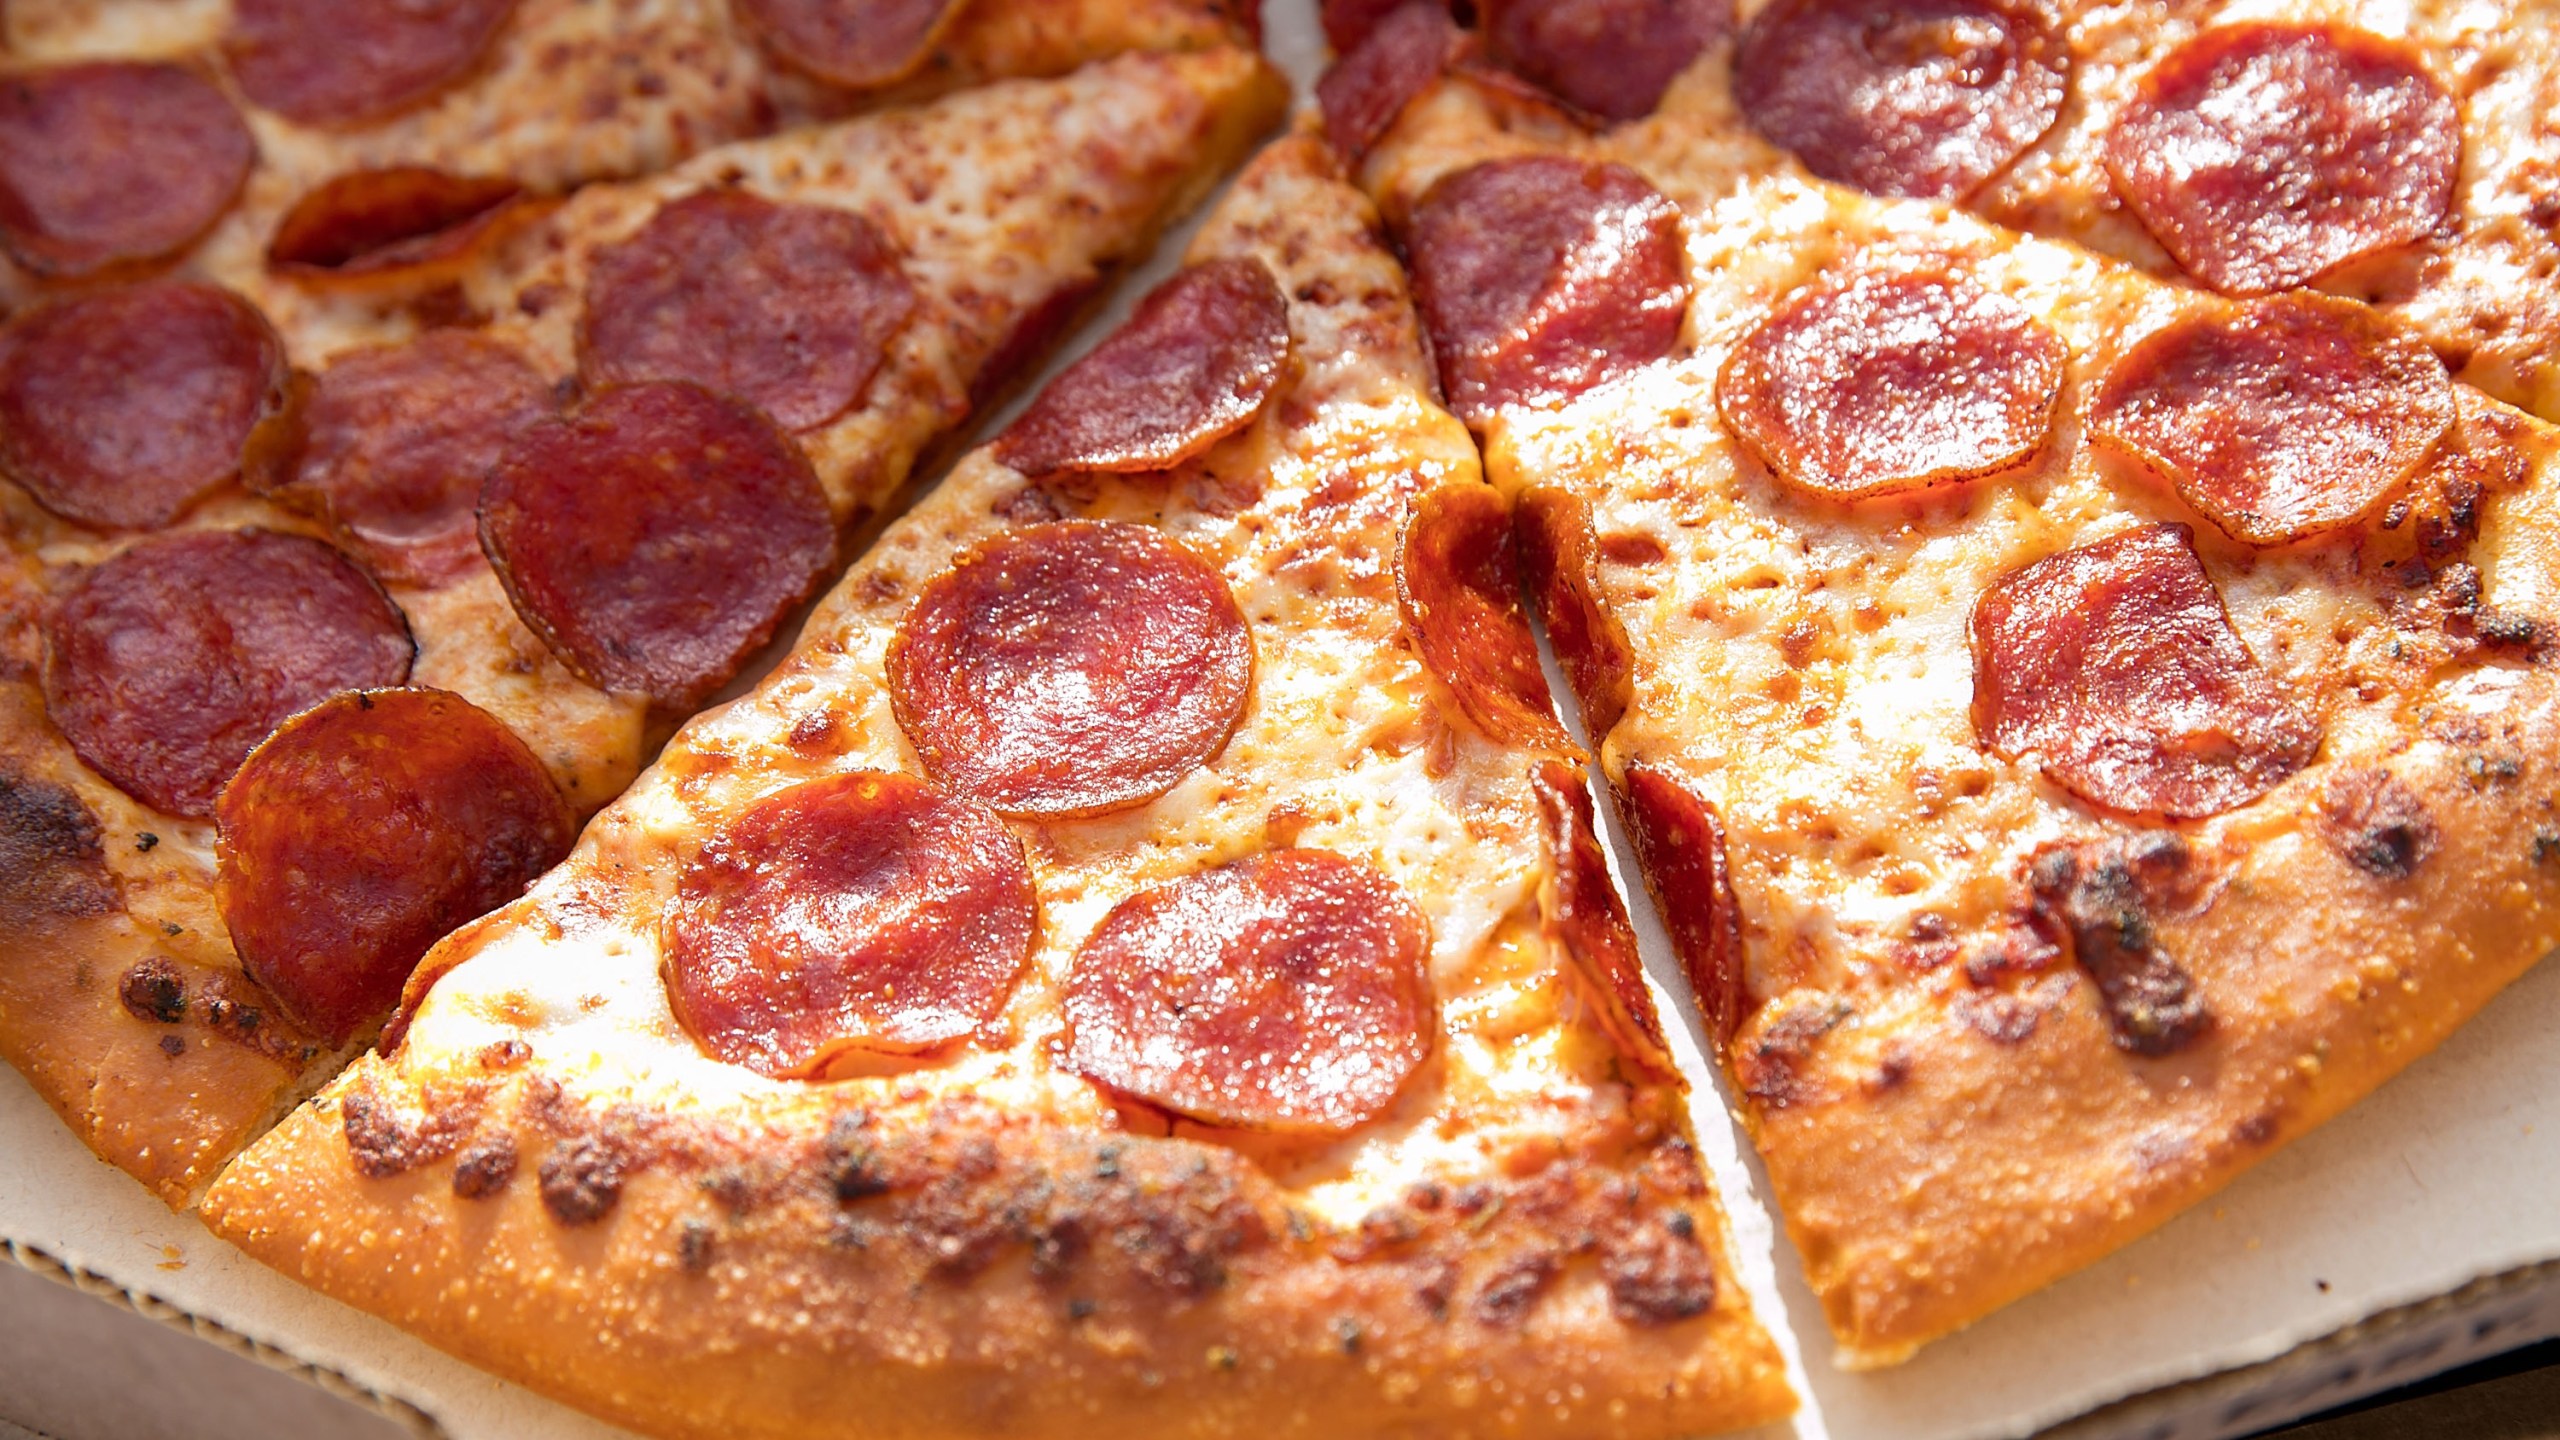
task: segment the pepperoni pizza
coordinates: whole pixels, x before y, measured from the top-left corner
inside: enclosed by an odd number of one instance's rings
[[[1700,63],[1669,108],[1744,120],[1821,176],[1879,194],[1949,199],[2012,228],[2070,239],[2151,271],[2242,299],[2307,285],[2369,302],[2425,339],[2464,380],[2503,400],[2560,420],[2560,15],[2544,0],[2370,6],[2342,0],[2151,0],[1946,0],[1886,7],[1859,0],[1771,0],[1742,6],[1748,18],[1730,54]]]
[[[695,720],[529,896],[450,938],[422,964],[386,1042],[249,1151],[215,1183],[202,1212],[216,1231],[293,1276],[594,1413],[665,1436],[1245,1433],[1288,1436],[1484,1425],[1510,1434],[1675,1436],[1774,1418],[1790,1406],[1775,1354],[1728,1268],[1723,1219],[1688,1138],[1686,1102],[1593,831],[1579,754],[1551,709],[1514,575],[1508,513],[1461,426],[1436,404],[1415,313],[1370,209],[1317,140],[1297,137],[1266,151],[1214,214],[1183,269],[884,536],[817,610],[795,651],[749,695]]]
[[[1655,117],[1603,130],[1452,49],[1414,48],[1426,60],[1336,95],[1368,183],[1397,227],[1450,402],[1479,434],[1491,481],[1516,503],[1524,567],[1845,1361],[1882,1365],[2135,1238],[2388,1079],[2560,942],[2560,684],[2549,665],[2560,612],[2560,432],[2453,379],[2411,315],[2307,290],[2225,297],[1915,199],[1878,198],[1810,176],[1729,114],[1672,100]],[[1833,153],[1913,177],[2038,131],[1997,87],[1967,103],[1899,89],[1944,144],[1843,143]],[[1393,22],[1465,46],[1428,8]],[[1745,60],[1740,90],[1800,77]],[[1834,34],[1804,63],[1845,66]]]
[[[1118,54],[1056,79],[1010,82],[723,147],[641,179],[592,185],[429,262],[436,289],[352,288],[225,250],[174,219],[196,169],[153,170],[69,205],[63,177],[157,111],[123,109],[107,69],[38,67],[0,106],[35,95],[36,128],[0,147],[10,234],[90,245],[0,325],[0,858],[0,1048],[98,1152],[182,1205],[223,1161],[341,1064],[392,1008],[410,965],[442,933],[516,895],[635,773],[649,746],[721,687],[837,570],[840,537],[860,534],[967,417],[1048,346],[1109,271],[1135,257],[1277,118],[1278,82],[1254,52],[1237,46]],[[523,104],[464,80],[442,82],[432,111]],[[502,58],[557,9],[528,1],[489,43]],[[927,48],[1001,30],[1006,6],[985,6]],[[1076,39],[1064,22],[1039,31],[1052,52]],[[12,24],[41,29],[45,8],[14,7]]]

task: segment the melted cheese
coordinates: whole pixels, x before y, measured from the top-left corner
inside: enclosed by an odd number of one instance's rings
[[[1059,994],[1075,951],[1114,905],[1141,889],[1279,844],[1327,848],[1373,864],[1395,880],[1429,919],[1438,1052],[1386,1115],[1342,1140],[1272,1146],[1265,1160],[1308,1212],[1345,1226],[1421,1179],[1489,1174],[1507,1148],[1611,1112],[1612,1053],[1580,1009],[1538,920],[1536,887],[1547,865],[1523,757],[1440,720],[1445,703],[1404,642],[1391,571],[1391,543],[1408,499],[1432,484],[1478,477],[1467,433],[1434,404],[1398,273],[1343,197],[1297,167],[1268,165],[1197,241],[1193,255],[1259,254],[1293,294],[1294,380],[1251,427],[1164,480],[1096,484],[1079,513],[1157,525],[1222,569],[1251,628],[1257,654],[1253,696],[1233,738],[1211,762],[1151,804],[1093,819],[1027,825],[1041,916],[1035,957],[1000,1018],[948,1056],[886,1074],[814,1084],[769,1080],[710,1058],[681,1030],[666,1001],[657,919],[685,862],[723,823],[760,797],[807,778],[858,768],[918,769],[891,712],[882,659],[915,591],[971,544],[1008,528],[993,511],[1024,482],[982,452],[884,536],[813,617],[795,653],[751,694],[688,725],[649,773],[590,829],[574,859],[520,906],[468,935],[411,1029],[402,1060],[425,1070],[504,1037],[526,1040],[543,1069],[587,1093],[682,1109],[837,1104],[849,1092],[877,1105],[918,1105],[958,1091],[1083,1127],[1129,1124],[1096,1087],[1054,1062],[1064,1039]],[[813,713],[833,722],[820,746],[796,750],[786,737]]]

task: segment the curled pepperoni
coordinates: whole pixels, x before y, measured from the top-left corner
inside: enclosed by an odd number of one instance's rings
[[[670,707],[691,707],[719,688],[817,586],[834,561],[835,530],[826,498],[806,457],[764,415],[747,405],[688,384],[666,382],[604,389],[561,417],[534,422],[509,441],[484,485],[478,518],[482,543],[524,620],[575,673],[603,689],[644,694]]]
[[[1253,651],[1249,631],[1222,576],[1206,562],[1154,531],[1133,525],[1075,521],[1038,525],[985,543],[926,586],[888,650],[888,674],[896,720],[934,778],[1011,816],[1091,816],[1136,805],[1161,795],[1223,748],[1253,688]]]
[[[1029,957],[1035,918],[1034,886],[1022,843],[992,812],[909,776],[864,771],[800,784],[757,802],[708,845],[683,875],[666,921],[667,981],[677,1017],[712,1055],[774,1077],[814,1077],[847,1051],[910,1055],[957,1040],[996,1015]]]
[[[2263,546],[2288,542],[2347,525],[2370,513],[2422,467],[2453,423],[2457,401],[2445,367],[2424,343],[2396,331],[2363,306],[2323,296],[2288,295],[2181,320],[2144,339],[2111,367],[2092,406],[2090,425],[2096,436],[2130,454],[2175,487],[2187,501],[2233,537]]]
[[[2014,301],[1947,270],[1906,274],[1861,265],[1790,296],[1738,343],[1718,379],[1717,400],[1725,425],[1784,481],[1830,498],[1849,499],[1921,489],[2005,470],[2033,458],[2045,445],[2063,376],[2065,349],[2058,337]]]
[[[1642,1068],[1666,1077],[1677,1073],[1641,963],[1635,934],[1594,831],[1594,812],[1581,769],[1549,759],[1532,771],[1532,787],[1538,800],[1549,866],[1539,891],[1542,920],[1578,968],[1604,1029],[1623,1054]]]
[[[1433,82],[1462,49],[1464,36],[1440,0],[1410,0],[1382,19],[1320,77],[1316,93],[1328,140],[1346,159],[1357,162],[1390,129],[1407,104]]]
[[[833,420],[861,397],[918,300],[892,243],[867,219],[850,211],[810,204],[781,204],[741,191],[711,189],[664,205],[637,234],[598,253],[589,278],[579,336],[580,373],[591,385],[685,379],[751,401],[789,430],[807,430]]]
[[[401,166],[345,173],[317,187],[299,199],[280,222],[267,250],[270,263],[289,269],[348,277],[396,272],[464,250],[522,190],[517,182],[502,177],[457,175],[429,167]]]
[[[1453,411],[1475,425],[1506,405],[1559,403],[1670,353],[1677,343],[1689,293],[1678,208],[1638,174],[1621,166],[1547,154],[1488,161],[1434,183],[1415,210],[1408,239],[1416,293]]]
[[[1284,369],[1290,348],[1287,302],[1267,267],[1255,258],[1226,258],[1188,266],[1148,294],[1125,325],[1052,381],[995,443],[996,458],[1030,476],[1069,470],[1144,472],[1165,469],[1244,427],[1259,413]]]
[[[1493,739],[1506,744],[1570,750],[1572,742],[1556,717],[1525,609],[1513,550],[1510,507],[1490,485],[1470,483],[1440,486],[1415,501],[1398,549],[1397,587],[1404,618],[1421,657],[1449,686],[1467,715]]]
[[[394,689],[340,694],[288,720],[254,750],[220,794],[217,903],[242,964],[294,1020],[338,1043],[392,1009],[418,959],[444,934],[514,898],[569,850],[575,818],[542,763],[508,727],[459,696],[432,689]]]
[[[184,532],[143,539],[83,575],[65,592],[48,625],[43,685],[48,713],[83,760],[133,797],[163,812],[200,817],[212,814],[217,795],[253,748],[285,719],[342,690],[401,685],[415,652],[404,618],[374,582],[336,550],[314,539],[258,530]]]
[[[1516,508],[1514,529],[1525,576],[1563,670],[1579,702],[1586,734],[1597,744],[1613,729],[1632,700],[1632,650],[1622,626],[1608,610],[1598,584],[1598,548],[1588,504],[1571,493],[1551,487],[1534,487],[1521,496]]]
[[[1613,120],[1628,120],[1651,114],[1676,76],[1732,27],[1733,0],[1484,0],[1484,24],[1494,55],[1508,68],[1585,111]]]
[[[2038,758],[2048,776],[2088,801],[2115,810],[2197,819],[2251,801],[2309,763],[2322,741],[2319,719],[2293,701],[2245,648],[2194,551],[2186,526],[2150,525],[2039,560],[2003,576],[1977,601],[1970,624],[1975,664],[1974,720],[1987,746],[2008,759]]]
[[[1383,1111],[1428,1052],[1432,1004],[1424,971],[1429,939],[1426,921],[1394,883],[1371,867],[1322,851],[1279,849],[1132,895],[1115,907],[1075,955],[1063,1000],[1072,1035],[1066,1065],[1119,1093],[1211,1124],[1293,1132],[1342,1133]]]
[[[2355,258],[2426,237],[2449,212],[2463,141],[2457,104],[2408,47],[2344,26],[2250,23],[2208,29],[2155,66],[2105,138],[2103,157],[2117,190],[2142,223],[2192,275],[2225,294],[2254,295],[2298,285]]]
[[[481,559],[475,512],[483,481],[514,434],[551,411],[551,389],[514,348],[476,333],[438,329],[404,345],[374,347],[345,353],[320,375],[295,413],[281,421],[297,432],[270,457],[254,446],[251,483],[293,497],[310,497],[324,507],[358,555],[387,580],[435,585],[466,571]]]
[[[158,63],[102,62],[47,67],[0,77],[0,244],[15,261],[37,274],[70,276],[171,255],[199,237],[232,205],[257,155],[255,140],[235,110],[214,85],[188,68]]]
[[[422,101],[473,69],[514,9],[517,0],[235,0],[232,22],[223,44],[227,64],[251,102],[303,124],[331,125],[377,118]]]
[[[1721,1044],[1729,1042],[1747,1015],[1749,1005],[1737,898],[1732,883],[1723,829],[1714,809],[1669,775],[1648,767],[1630,766],[1626,771],[1619,797],[1641,870],[1685,971],[1710,1034]]]
[[[258,312],[229,291],[194,283],[158,282],[60,300],[22,312],[0,334],[0,471],[58,516],[97,526],[144,528],[164,525],[239,472],[244,445],[256,425],[281,402],[286,373],[282,342]]]
[[[2057,120],[2065,98],[2070,60],[2067,41],[2046,0],[1779,0],[1755,16],[1738,43],[1735,62],[1735,95],[1752,125],[1820,176],[1879,194],[1954,199],[1964,197],[2034,144]]]
[[[824,81],[849,88],[871,88],[900,81],[920,69],[963,5],[957,0],[735,0],[738,11],[774,55]]]

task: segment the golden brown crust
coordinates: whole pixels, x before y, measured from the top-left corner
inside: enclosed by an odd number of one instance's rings
[[[980,451],[890,531],[814,614],[800,648],[754,693],[695,722],[532,897],[450,940],[413,983],[410,1024],[389,1058],[367,1060],[239,1160],[207,1199],[207,1223],[266,1262],[492,1368],[606,1416],[670,1435],[958,1435],[1002,1424],[1022,1433],[1680,1435],[1768,1420],[1790,1407],[1776,1354],[1731,1275],[1721,1216],[1686,1138],[1681,1089],[1624,1060],[1554,926],[1608,918],[1550,912],[1560,878],[1529,777],[1540,755],[1487,740],[1434,687],[1403,641],[1392,576],[1397,518],[1427,484],[1478,484],[1463,430],[1431,401],[1411,309],[1366,207],[1304,136],[1267,151],[1204,229],[1193,256],[1255,255],[1292,295],[1292,374],[1250,427],[1168,474],[1036,488]],[[1021,823],[1042,903],[1036,954],[1003,1014],[943,1055],[826,1085],[762,1080],[701,1053],[671,1013],[656,960],[668,878],[734,813],[797,778],[911,763],[891,718],[880,656],[917,589],[976,541],[1070,513],[1160,524],[1219,567],[1260,634],[1256,700],[1223,752],[1161,799],[1116,816]],[[1432,1052],[1386,1113],[1348,1137],[1267,1135],[1198,1125],[1115,1099],[1057,1062],[1064,967],[1114,901],[1171,877],[1281,845],[1332,849],[1379,867],[1430,916],[1437,1011]]]
[[[237,968],[212,905],[202,824],[152,814],[78,765],[42,718],[42,697],[27,682],[0,678],[0,1050],[92,1150],[145,1184],[172,1207],[191,1203],[218,1167],[304,1093],[304,1073],[332,1054],[325,1041],[298,1029]]]
[[[2482,668],[2485,714],[2448,713],[2376,768],[2395,778],[2437,838],[2407,876],[2378,875],[2322,836],[2313,810],[2265,816],[2187,842],[2215,895],[2200,913],[2161,916],[2156,944],[2191,976],[2213,1021],[2207,1038],[2166,1059],[2132,1062],[2115,1047],[2088,979],[2065,969],[1977,990],[1951,965],[1939,985],[1892,1003],[1904,1014],[1826,1014],[1820,1034],[1793,1038],[1814,997],[1760,1015],[1734,1046],[1736,1073],[1755,1096],[1751,1125],[1810,1277],[1853,1363],[1885,1363],[2133,1240],[2352,1103],[2436,1045],[2560,940],[2560,684],[2547,669]],[[2483,782],[2524,756],[2524,774]]]
[[[2422,472],[2362,526],[2304,544],[2260,549],[2215,534],[2169,487],[2086,442],[2086,407],[2109,366],[2159,325],[2229,303],[1918,204],[1872,200],[1812,182],[1748,135],[1693,112],[1563,144],[1640,169],[1688,212],[1694,294],[1679,354],[1551,412],[1519,408],[1484,427],[1489,475],[1502,488],[1589,507],[1601,560],[1576,572],[1592,609],[1625,627],[1634,658],[1630,699],[1604,739],[1604,764],[1623,801],[1639,771],[1677,782],[1718,825],[1742,925],[1739,1025],[1725,1056],[1779,1203],[1849,1364],[1882,1364],[2136,1238],[2420,1056],[2560,940],[2560,683],[2548,667],[2560,597],[2560,433],[2472,391]],[[1966,615],[1989,583],[2040,557],[2162,520],[2186,525],[2253,658],[2320,718],[2324,739],[2314,761],[2259,799],[2183,825],[2094,808],[2046,778],[2035,758],[1993,755],[1975,732]],[[1781,486],[1712,420],[1711,380],[1734,337],[1828,266],[1870,247],[1949,254],[2057,329],[2071,350],[2051,453],[2019,471],[1906,502],[1812,503]],[[1366,168],[1387,209],[1471,160],[1560,142],[1464,85],[1446,84],[1411,108]],[[1657,890],[1698,890],[1647,856]]]
[[[300,1110],[229,1173],[206,1204],[207,1223],[260,1259],[491,1369],[648,1432],[673,1436],[943,1436],[978,1433],[1001,1416],[1009,1433],[1581,1435],[1597,1423],[1626,1436],[1695,1434],[1771,1418],[1786,1407],[1773,1356],[1730,1285],[1704,1317],[1671,1321],[1708,1282],[1700,1243],[1722,1227],[1684,1143],[1656,1132],[1651,1151],[1555,1155],[1531,1174],[1415,1195],[1366,1234],[1313,1229],[1247,1161],[1219,1145],[1057,1129],[978,1107],[911,1119],[822,1112],[720,1122],[574,1106],[538,1081],[510,1082],[481,1102],[477,1127],[443,1156],[375,1179],[358,1174],[345,1105],[417,1105],[415,1082],[369,1059],[326,1100]]]

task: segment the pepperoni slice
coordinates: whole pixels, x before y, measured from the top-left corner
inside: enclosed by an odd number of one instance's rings
[[[1632,700],[1633,653],[1623,628],[1607,608],[1598,583],[1598,546],[1587,501],[1555,487],[1534,487],[1522,494],[1515,511],[1515,535],[1525,575],[1562,667],[1580,705],[1586,733],[1598,744],[1615,726]]]
[[[2426,237],[2448,214],[2462,155],[2460,119],[2455,101],[2408,47],[2344,26],[2250,23],[2208,29],[2155,66],[2106,137],[2102,154],[2117,191],[2152,235],[2196,278],[2225,293],[2251,296],[2302,284],[2352,259]]]
[[[1356,162],[1390,129],[1407,104],[1436,80],[1461,51],[1464,36],[1440,0],[1411,0],[1380,20],[1319,79],[1316,93],[1328,140],[1348,160]]]
[[[1398,593],[1405,622],[1424,661],[1447,683],[1468,716],[1492,738],[1501,743],[1570,750],[1573,743],[1555,715],[1522,597],[1513,548],[1510,505],[1489,485],[1470,483],[1437,487],[1415,502],[1401,538],[1397,568]]]
[[[342,690],[400,685],[415,653],[405,619],[374,582],[335,549],[310,538],[257,530],[183,532],[144,539],[85,573],[67,590],[49,621],[43,684],[48,712],[81,759],[133,797],[163,812],[200,817],[212,814],[217,795],[251,750],[285,719]]]
[[[438,329],[404,345],[374,347],[345,353],[320,375],[293,421],[300,432],[268,474],[252,463],[252,484],[320,502],[359,556],[388,580],[421,585],[438,585],[472,568],[481,558],[475,512],[482,484],[512,436],[551,411],[551,387],[513,347],[471,332]]]
[[[667,919],[667,981],[677,1016],[708,1052],[776,1078],[816,1076],[846,1051],[915,1054],[961,1038],[998,1013],[1029,956],[1036,914],[1032,876],[1021,841],[992,812],[909,776],[864,771],[800,784],[757,802],[706,848],[684,874]]]
[[[1677,1072],[1641,965],[1636,936],[1594,831],[1594,812],[1582,770],[1559,760],[1546,760],[1532,772],[1532,787],[1538,800],[1549,867],[1539,889],[1542,918],[1579,970],[1605,1032],[1625,1057],[1654,1074],[1670,1077]]]
[[[440,937],[515,897],[567,852],[575,834],[574,816],[539,759],[509,728],[459,696],[427,688],[341,693],[288,720],[254,750],[220,794],[217,903],[244,967],[294,1020],[338,1043],[393,1008],[416,962]]]
[[[232,22],[222,47],[233,76],[252,103],[307,125],[333,125],[376,118],[409,107],[445,88],[475,67],[515,8],[516,0],[235,0]]]
[[[1393,882],[1370,867],[1321,851],[1279,849],[1132,895],[1112,910],[1072,961],[1063,1004],[1072,1031],[1066,1065],[1122,1094],[1214,1125],[1324,1134],[1345,1132],[1383,1111],[1428,1052],[1432,1004],[1424,971],[1429,941],[1427,922]]]
[[[1955,200],[1969,194],[2041,138],[2059,116],[2067,91],[2069,48],[2050,6],[2041,0],[1779,0],[1754,17],[1739,42],[1734,63],[1736,98],[1753,126],[1820,176],[1879,194]]]
[[[267,251],[271,264],[303,272],[349,277],[397,271],[465,250],[521,192],[520,184],[504,177],[457,175],[429,167],[402,166],[345,173],[305,193],[280,222]]]
[[[578,340],[581,375],[592,385],[664,379],[687,380],[749,400],[791,431],[807,430],[834,419],[860,398],[918,301],[891,242],[867,218],[818,204],[779,204],[739,190],[700,191],[664,206],[637,234],[598,253],[590,275]]]
[[[1623,166],[1538,154],[1489,161],[1445,177],[1433,186],[1415,210],[1408,239],[1416,293],[1453,410],[1473,425],[1489,420],[1503,405],[1559,403],[1671,353],[1677,342],[1689,292],[1678,208],[1639,175]]]
[[[1749,1006],[1738,903],[1732,884],[1723,829],[1713,808],[1672,777],[1649,767],[1629,766],[1619,796],[1641,870],[1688,978],[1709,1032],[1721,1045],[1730,1041],[1747,1015]]]
[[[2091,408],[2092,432],[2142,462],[2229,535],[2257,545],[2282,544],[2347,525],[2370,513],[2423,466],[2455,419],[2454,387],[2442,363],[2422,341],[2399,333],[2363,306],[2323,296],[2287,295],[2181,320],[2146,338],[2112,366]]]
[[[170,255],[190,244],[231,207],[257,155],[255,140],[231,104],[213,84],[189,69],[170,64],[103,62],[41,68],[0,77],[0,247],[25,268],[42,275],[73,276]]]
[[[158,282],[58,301],[22,312],[0,334],[0,470],[58,516],[96,526],[142,528],[164,525],[239,472],[244,445],[255,426],[281,402],[286,373],[283,345],[261,314],[229,291],[198,283]]]
[[[1652,113],[1675,77],[1732,27],[1733,0],[1485,0],[1484,23],[1494,56],[1508,68],[1583,110],[1610,120],[1629,120]]]
[[[824,492],[800,449],[755,408],[686,383],[664,382],[604,389],[561,417],[534,422],[508,442],[483,487],[479,516],[481,539],[519,613],[573,671],[602,689],[640,693],[671,707],[692,707],[720,687],[818,585],[834,562],[835,530]]]
[[[903,79],[920,69],[963,6],[958,0],[735,0],[738,11],[774,55],[822,80],[848,88],[873,88]]]
[[[2186,526],[2151,525],[2037,561],[2003,576],[1978,600],[1970,623],[1975,665],[1974,720],[1988,747],[2009,759],[2036,756],[2049,777],[2095,805],[2193,819],[2230,810],[2261,795],[2311,761],[2323,738],[2318,718],[2294,702],[2245,648],[2195,553]]]
[[[1245,426],[1259,413],[1282,373],[1290,348],[1287,302],[1267,267],[1255,258],[1226,258],[1188,266],[1149,293],[1126,324],[1057,377],[995,442],[996,458],[1029,476],[1072,469],[1128,473],[1164,470]]]
[[[1238,723],[1253,685],[1253,650],[1249,632],[1223,577],[1189,550],[1147,528],[1125,524],[1074,521],[1039,525],[996,538],[928,584],[892,641],[887,664],[894,711],[901,728],[935,779],[1012,816],[1064,817],[1100,814],[1153,800],[1218,753]]]
[[[1947,270],[1909,274],[1861,265],[1790,296],[1741,340],[1719,376],[1716,399],[1726,426],[1768,467],[1788,483],[1837,500],[1917,490],[1992,473],[2026,462],[2044,448],[2062,382],[2065,350],[2059,338],[2014,301]]]
[[[1361,44],[1388,16],[1412,0],[1320,0],[1320,21],[1329,43],[1337,55],[1347,55]],[[1449,8],[1438,0],[1427,0],[1445,10]]]

